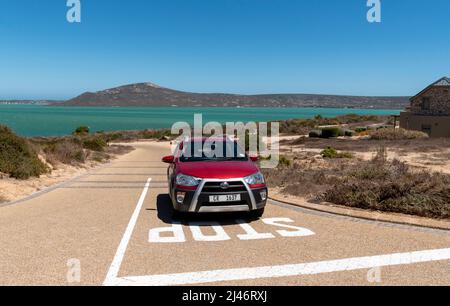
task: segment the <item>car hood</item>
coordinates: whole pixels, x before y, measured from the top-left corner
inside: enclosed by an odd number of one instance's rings
[[[242,178],[256,173],[259,171],[257,167],[253,162],[249,161],[222,161],[220,162],[194,162],[178,163],[177,168],[177,173],[181,173],[199,178],[220,179],[225,179]]]

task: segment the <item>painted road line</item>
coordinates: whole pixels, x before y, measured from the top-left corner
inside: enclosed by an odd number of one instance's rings
[[[269,278],[291,277],[298,276],[347,271],[370,269],[377,267],[381,267],[405,265],[446,260],[450,260],[450,249],[436,249],[423,251],[382,255],[378,256],[351,258],[345,259],[298,264],[235,269],[217,270],[199,272],[159,275],[128,277],[116,278],[115,285],[126,286],[155,286],[188,285],[232,281]]]
[[[152,178],[148,178],[139,200],[132,216],[127,227],[124,235],[119,245],[112,263],[110,267],[106,278],[103,285],[107,286],[116,284],[119,271],[127,248],[133,232],[141,210],[148,192]]]

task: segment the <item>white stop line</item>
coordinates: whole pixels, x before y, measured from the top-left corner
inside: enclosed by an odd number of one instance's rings
[[[379,267],[396,266],[438,261],[450,260],[450,248],[401,253],[390,254],[375,256],[351,258],[316,262],[271,266],[220,270],[204,271],[188,273],[181,273],[160,275],[117,277],[129,242],[150,186],[151,178],[149,178],[139,200],[125,232],[104,282],[104,286],[154,286],[187,285],[231,281],[245,280],[267,278],[275,278],[317,274],[368,269]]]

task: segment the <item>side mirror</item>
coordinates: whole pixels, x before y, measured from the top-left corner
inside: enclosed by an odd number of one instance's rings
[[[250,159],[252,162],[256,162],[259,161],[259,157],[255,155],[251,156],[250,155]]]
[[[169,164],[170,164],[174,163],[175,157],[173,156],[166,156],[162,158],[162,162]]]

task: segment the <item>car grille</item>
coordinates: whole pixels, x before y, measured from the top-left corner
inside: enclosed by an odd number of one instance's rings
[[[243,192],[247,191],[247,190],[243,182],[238,181],[236,182],[226,182],[230,185],[229,186],[228,188],[222,188],[221,186],[222,182],[207,182],[204,186],[202,192],[205,193],[230,193]]]

